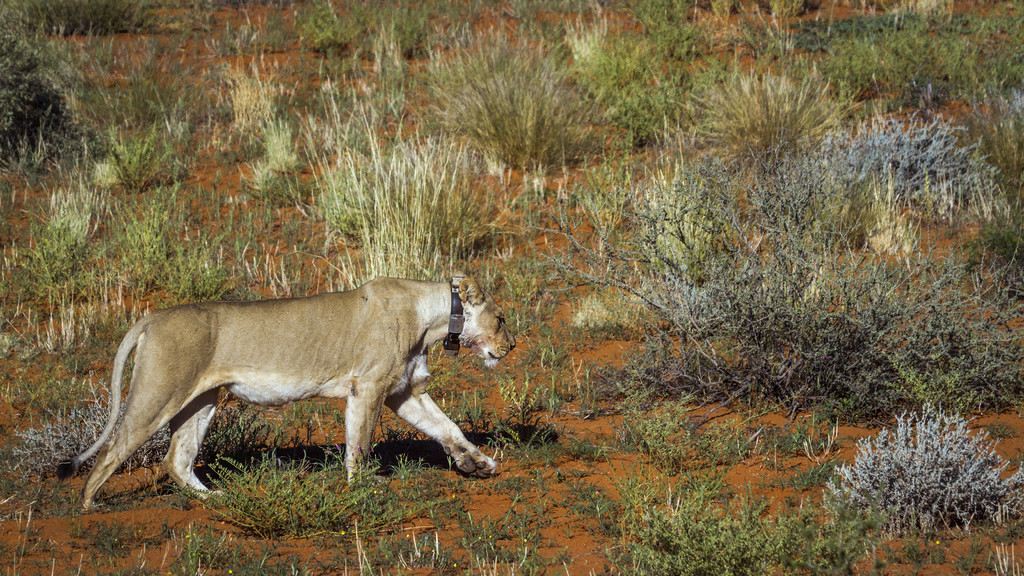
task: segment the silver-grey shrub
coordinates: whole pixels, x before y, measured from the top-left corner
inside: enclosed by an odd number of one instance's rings
[[[929,406],[920,413],[904,413],[897,418],[894,430],[884,429],[876,437],[860,439],[855,463],[841,466],[827,488],[842,501],[865,510],[876,508],[887,515],[886,530],[894,535],[917,529],[928,530],[949,527],[965,527],[1007,514],[1018,514],[1024,501],[1020,490],[1024,485],[1024,469],[1007,478],[1000,477],[1009,463],[994,451],[995,443],[983,429],[971,434],[967,420],[960,415]]]
[[[837,132],[825,138],[820,148],[820,155],[830,180],[841,190],[854,190],[876,184],[891,185],[895,201],[947,211],[970,201],[972,197],[990,192],[994,186],[993,169],[973,156],[976,145],[961,146],[960,142],[964,129],[938,118],[929,122],[916,119],[907,122],[895,119],[879,119],[861,127]]]
[[[109,416],[108,400],[93,389],[93,398],[88,401],[55,413],[41,426],[18,430],[15,435],[19,441],[11,448],[15,459],[14,467],[24,476],[38,477],[52,474],[59,462],[83,452],[98,438]],[[165,426],[160,429],[129,458],[118,469],[128,470],[153,466],[161,462],[169,447],[170,437],[169,428]],[[91,466],[94,458],[87,461],[86,466]],[[122,403],[122,416],[124,407]]]

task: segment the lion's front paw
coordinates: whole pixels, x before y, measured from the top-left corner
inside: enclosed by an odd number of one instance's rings
[[[464,453],[462,458],[457,460],[456,464],[461,471],[467,475],[482,478],[493,476],[497,470],[497,463],[491,458],[487,456],[478,450],[474,450]]]

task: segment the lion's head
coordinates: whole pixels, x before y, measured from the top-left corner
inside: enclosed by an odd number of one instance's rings
[[[464,278],[459,285],[459,295],[464,307],[465,323],[460,339],[460,344],[482,358],[488,367],[493,367],[515,347],[516,341],[506,324],[502,310],[489,294],[482,289],[473,278]]]

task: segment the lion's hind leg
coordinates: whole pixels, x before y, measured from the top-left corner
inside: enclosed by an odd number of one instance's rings
[[[82,508],[90,508],[95,495],[99,488],[116,470],[131,455],[161,427],[169,422],[177,411],[178,406],[171,402],[138,401],[138,399],[130,396],[121,422],[113,437],[100,451],[82,492]]]
[[[170,420],[171,439],[170,448],[162,463],[172,479],[181,486],[187,486],[199,491],[208,491],[207,487],[196,477],[193,465],[216,410],[219,389],[215,388],[199,395]]]

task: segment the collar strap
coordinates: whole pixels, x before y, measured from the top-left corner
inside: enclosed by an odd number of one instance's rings
[[[464,277],[453,277],[451,280],[451,308],[449,324],[449,331],[443,342],[443,347],[447,356],[454,357],[459,353],[460,347],[459,339],[463,329],[465,320],[464,315],[463,303],[459,295],[459,287]]]

